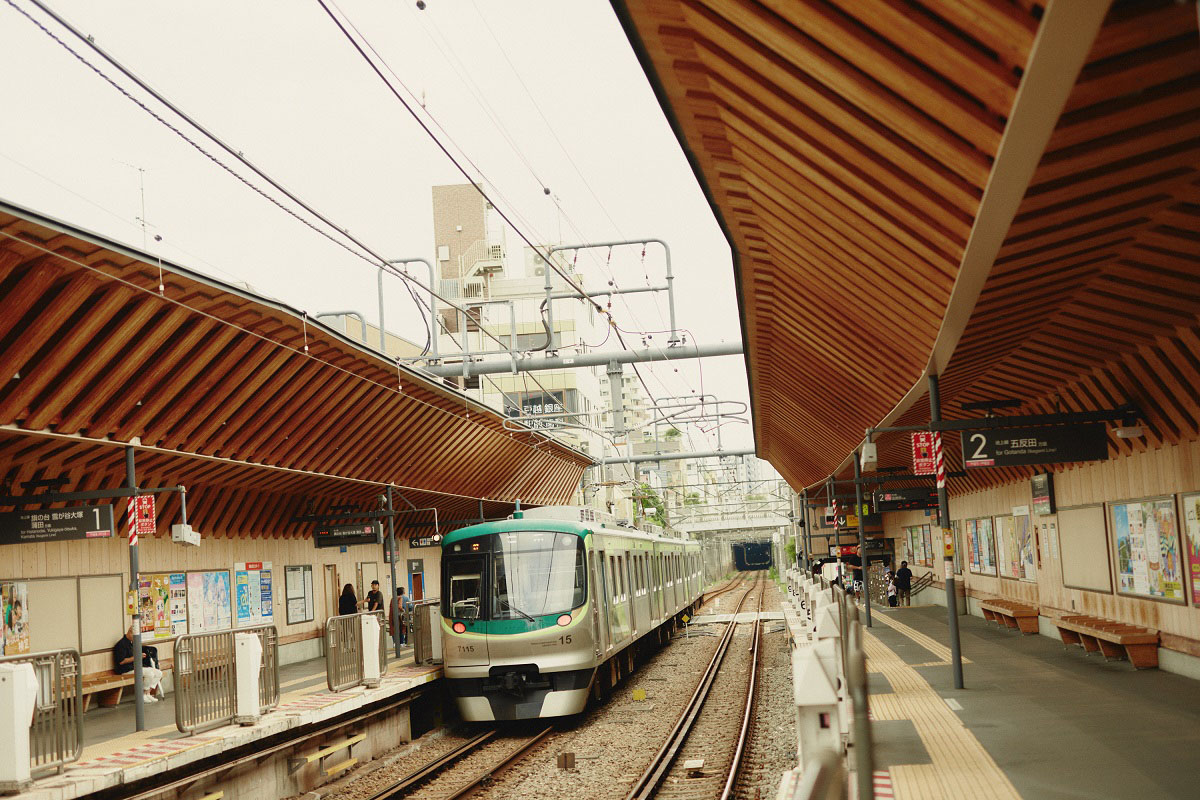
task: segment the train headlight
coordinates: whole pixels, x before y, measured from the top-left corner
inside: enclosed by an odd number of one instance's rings
[[[557,622],[558,626],[565,626],[569,625],[572,620],[572,616],[568,613],[564,613],[558,617]]]
[[[466,632],[466,626],[463,622],[459,621],[460,622],[454,622],[452,626],[452,630],[456,633],[462,634]]]

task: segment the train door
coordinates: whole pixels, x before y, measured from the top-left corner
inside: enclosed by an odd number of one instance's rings
[[[623,599],[629,615],[629,625],[632,637],[636,638],[638,633],[634,600],[635,592],[635,568],[631,551],[625,550],[623,569],[624,588]]]
[[[597,587],[597,595],[603,604],[602,625],[606,652],[612,649],[615,641],[614,628],[615,628],[614,613],[611,599],[613,595],[611,587],[612,577],[609,561],[605,551],[598,551],[599,571],[599,583]]]
[[[592,628],[595,654],[598,659],[607,649],[607,629],[603,622],[606,616],[603,610],[605,599],[604,583],[597,568],[596,559],[596,551],[588,550],[588,566],[592,605]]]

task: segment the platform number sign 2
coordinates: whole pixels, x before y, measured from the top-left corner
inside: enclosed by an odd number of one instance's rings
[[[960,434],[964,465],[969,468],[1046,464],[1107,459],[1108,453],[1107,432],[1103,424],[1086,424],[1080,425],[1001,429],[981,431],[965,431]]]

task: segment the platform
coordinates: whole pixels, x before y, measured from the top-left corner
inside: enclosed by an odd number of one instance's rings
[[[1188,798],[1196,797],[1195,754],[1200,737],[1200,682],[1158,670],[1135,670],[1126,662],[1106,662],[1044,636],[1021,636],[971,616],[960,617],[965,690],[953,690],[944,608],[876,609],[866,640],[877,771],[890,780],[897,798],[1035,798],[1060,797],[1119,798],[1137,797]]]
[[[135,781],[289,730],[318,724],[441,679],[441,667],[414,665],[410,651],[390,663],[378,689],[359,687],[336,693],[327,691],[324,657],[280,668],[280,702],[254,726],[229,725],[189,736],[178,732],[174,720],[174,695],[168,695],[164,701],[145,705],[146,731],[134,732],[134,704],[126,702],[115,708],[91,710],[84,716],[84,751],[79,761],[69,766],[64,774],[47,776],[16,797],[25,800],[67,800]]]

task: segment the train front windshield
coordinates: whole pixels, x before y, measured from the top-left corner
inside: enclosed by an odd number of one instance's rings
[[[543,531],[520,531],[488,535],[453,545],[443,554],[444,584],[449,589],[443,603],[443,614],[447,617],[496,620],[529,619],[567,612],[582,605],[586,598],[586,560],[582,539],[577,535]]]

